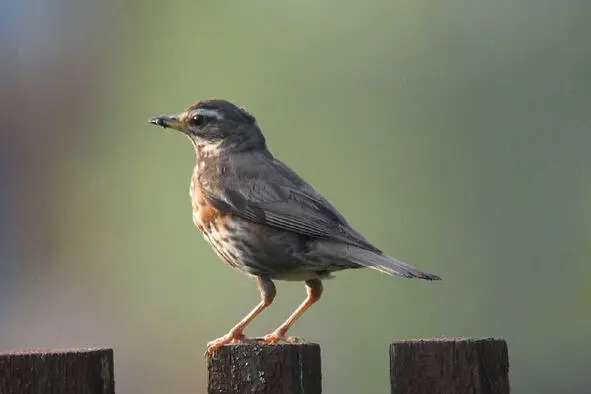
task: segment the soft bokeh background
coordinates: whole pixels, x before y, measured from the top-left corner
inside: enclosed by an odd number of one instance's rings
[[[514,393],[589,393],[590,376],[591,288],[591,131],[591,5],[586,1],[525,0],[521,1],[301,1],[197,2],[29,0],[0,2],[0,104],[4,118],[0,137],[0,349],[102,345],[115,347],[117,393],[204,393],[204,343],[222,334],[259,300],[256,284],[221,263],[192,226],[187,187],[194,159],[189,143],[182,137],[145,124],[150,115],[180,111],[199,98],[224,97],[247,107],[258,119],[274,152],[328,197],[359,230],[387,252],[445,278],[441,284],[399,279],[367,271],[344,272],[327,284],[324,298],[294,328],[293,333],[322,344],[325,393],[389,393],[387,345],[393,339],[446,336],[494,336],[508,339]],[[254,323],[247,333],[260,336],[278,325],[305,296],[302,284],[279,283],[277,303]]]

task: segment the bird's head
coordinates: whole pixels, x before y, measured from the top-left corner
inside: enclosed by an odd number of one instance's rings
[[[265,139],[253,116],[244,109],[237,106],[228,101],[219,99],[201,100],[177,116],[164,115],[151,118],[150,123],[161,127],[174,129],[186,134],[200,152],[207,153],[214,153],[237,152],[258,149],[266,149]]]

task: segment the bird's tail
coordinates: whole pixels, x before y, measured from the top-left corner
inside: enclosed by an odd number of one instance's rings
[[[418,278],[428,280],[442,280],[439,276],[434,275],[423,272],[403,262],[394,259],[386,255],[374,252],[361,248],[353,247],[350,251],[349,259],[353,262],[358,264],[391,275],[412,278]]]

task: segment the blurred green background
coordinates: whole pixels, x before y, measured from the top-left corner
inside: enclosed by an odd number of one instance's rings
[[[0,96],[4,117],[0,142],[0,349],[102,345],[115,347],[117,393],[204,393],[204,343],[223,334],[259,300],[255,283],[221,263],[192,225],[187,189],[194,159],[190,144],[180,136],[147,125],[151,115],[179,112],[200,98],[223,97],[244,106],[257,117],[272,151],[332,201],[355,227],[386,252],[445,279],[440,284],[393,278],[371,271],[344,272],[325,284],[325,296],[296,325],[291,333],[322,344],[324,393],[389,393],[387,344],[394,339],[447,336],[502,337],[509,342],[512,392],[528,394],[589,393],[591,234],[591,130],[591,4],[586,1],[525,0],[521,1],[255,1],[241,2],[151,1],[54,1],[2,2]],[[305,296],[302,284],[279,282],[277,302],[246,331],[261,336],[277,326]]]

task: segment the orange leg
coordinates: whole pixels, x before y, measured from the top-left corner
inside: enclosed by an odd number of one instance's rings
[[[281,340],[285,340],[285,335],[290,328],[295,322],[307,309],[319,300],[322,294],[323,290],[322,282],[318,279],[305,281],[307,293],[307,297],[303,303],[298,307],[288,319],[273,332],[263,337],[262,341],[266,343],[276,343]]]
[[[263,277],[257,277],[258,285],[261,296],[261,300],[259,304],[238,323],[225,335],[212,341],[207,344],[207,353],[211,354],[224,345],[231,343],[239,343],[244,341],[245,337],[243,331],[247,325],[272,303],[276,294],[275,286],[269,278]]]

